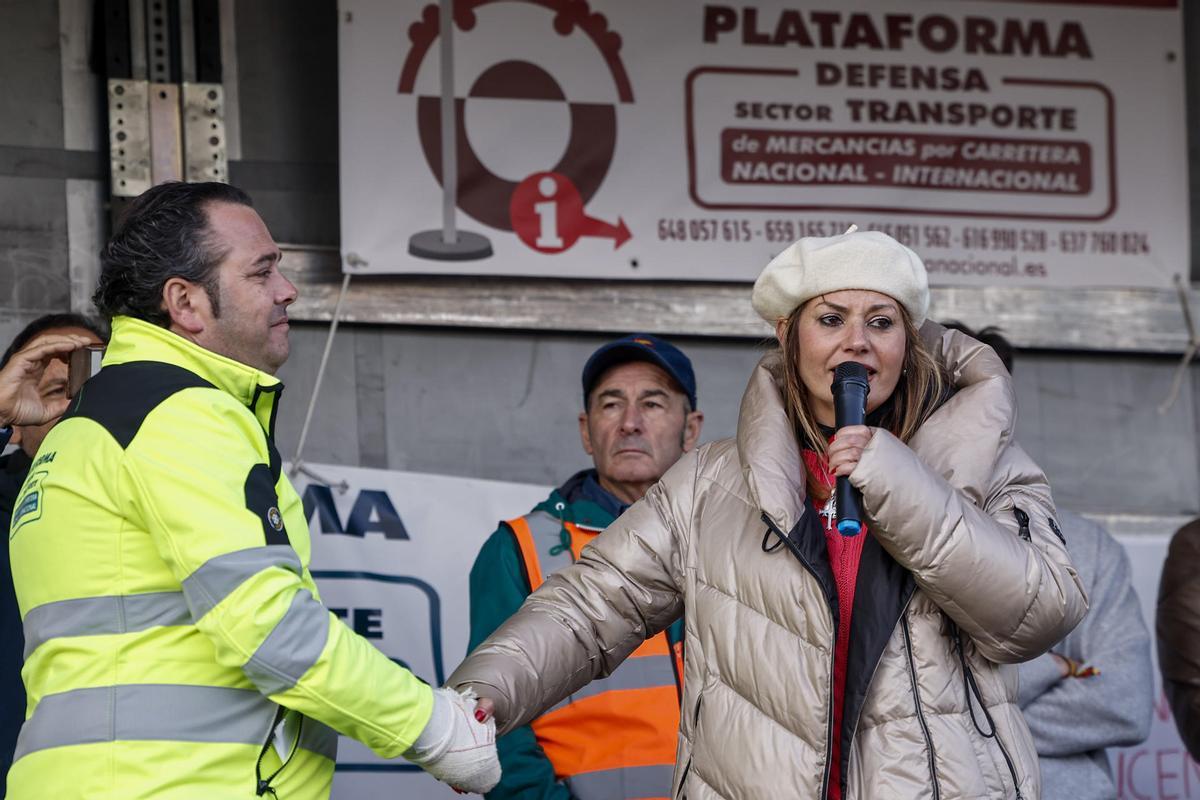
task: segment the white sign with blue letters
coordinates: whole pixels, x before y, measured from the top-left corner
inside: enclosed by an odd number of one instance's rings
[[[337,616],[393,659],[433,685],[440,685],[465,655],[469,630],[468,575],[479,549],[499,521],[523,514],[548,495],[548,487],[444,476],[312,464],[306,466],[329,483],[320,483],[298,475],[292,480],[304,500],[313,546],[311,568],[324,602]],[[458,798],[454,792],[401,759],[383,760],[357,741],[342,736],[333,791],[334,800],[354,800],[371,797]],[[349,487],[343,491],[336,485],[343,481]]]

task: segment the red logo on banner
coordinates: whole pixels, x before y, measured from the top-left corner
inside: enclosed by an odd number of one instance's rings
[[[570,248],[583,236],[612,238],[616,249],[632,236],[620,217],[615,225],[584,215],[582,196],[570,179],[557,172],[541,172],[529,176],[518,184],[511,197],[509,211],[512,228],[526,245],[539,252],[549,254],[560,253]]]
[[[598,191],[610,168],[616,144],[616,109],[613,104],[571,101],[550,70],[526,60],[506,60],[484,69],[462,97],[455,98],[455,136],[458,167],[458,208],[479,222],[499,230],[513,230],[523,242],[538,252],[550,254],[567,250],[583,236],[611,238],[618,247],[631,237],[621,218],[614,224],[586,217],[582,208]],[[570,121],[565,150],[557,162],[544,164],[551,171],[536,173],[518,184],[504,178],[485,165],[472,146],[464,112],[468,102],[506,100],[566,104]],[[587,0],[534,0],[534,4],[553,14],[552,24],[546,29],[564,38],[579,30],[603,58],[621,103],[633,103],[632,85],[619,56],[622,38],[610,29],[605,15],[592,11]],[[399,84],[400,94],[414,93],[418,68],[439,35],[439,7],[430,3],[408,31],[412,46],[405,60]],[[435,177],[441,182],[441,128],[440,99],[436,96],[417,97],[417,132],[428,164]],[[504,4],[518,0],[455,0],[453,16],[457,29],[471,32],[479,22],[475,12],[480,7]]]

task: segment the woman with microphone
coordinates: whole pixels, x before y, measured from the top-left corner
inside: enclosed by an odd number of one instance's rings
[[[1017,704],[1017,663],[1038,655],[1064,636],[1086,612],[1086,601],[1062,540],[1045,476],[1013,440],[1015,398],[1010,377],[990,348],[925,320],[929,296],[925,267],[915,253],[882,233],[852,230],[841,236],[800,239],[771,261],[754,284],[753,308],[774,327],[781,347],[759,361],[742,400],[736,437],[704,446],[686,456],[567,568],[555,574],[451,675],[450,685],[479,692],[479,716],[495,715],[501,734],[613,671],[632,650],[683,614],[686,630],[681,724],[673,796],[707,798],[1038,798],[1038,758]],[[866,368],[865,424],[835,429],[834,372],[848,361]],[[839,533],[833,488],[843,476],[860,495],[862,531]]]

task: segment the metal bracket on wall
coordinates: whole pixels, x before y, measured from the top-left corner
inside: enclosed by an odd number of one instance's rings
[[[183,173],[182,138],[182,128],[180,114],[180,88],[178,84],[168,83],[150,83],[149,88],[150,146],[152,182],[156,185],[165,181],[182,179]]]
[[[149,80],[158,83],[170,83],[179,72],[178,61],[178,47],[179,41],[178,20],[172,10],[172,4],[166,0],[145,0],[144,17],[144,25],[146,37],[146,62]]]
[[[104,31],[106,70],[110,77],[108,87],[112,193],[116,198],[131,198],[167,180],[228,181],[228,160],[225,127],[225,98],[221,84],[220,15],[217,0],[102,0],[103,14],[97,21]]]
[[[190,182],[213,181],[224,182],[228,181],[228,165],[224,121],[224,97],[222,85],[214,83],[184,83],[183,92],[184,179]]]
[[[110,79],[108,83],[108,101],[112,195],[133,198],[152,186],[148,95],[150,90],[146,81]]]

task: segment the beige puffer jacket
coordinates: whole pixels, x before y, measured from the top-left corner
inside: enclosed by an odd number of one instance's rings
[[[831,731],[832,654],[836,628],[836,592],[818,516],[805,498],[802,460],[784,412],[777,383],[778,355],[767,355],[754,371],[742,403],[737,438],[709,444],[680,460],[663,479],[591,544],[577,563],[555,574],[451,675],[450,683],[495,699],[501,733],[523,723],[593,679],[610,674],[644,638],[686,615],[684,698],[673,795],[691,800],[824,797],[831,736],[841,734],[845,800],[932,798],[1038,798],[1040,786],[1036,751],[1017,705],[1016,663],[1040,654],[1070,631],[1086,612],[1086,601],[1054,522],[1051,496],[1043,473],[1012,440],[1015,401],[1010,379],[991,349],[929,323],[922,333],[951,370],[957,391],[926,423],[908,446],[877,430],[850,479],[861,491],[872,537],[864,544],[853,613],[843,731]],[[961,640],[966,670],[954,645]]]

